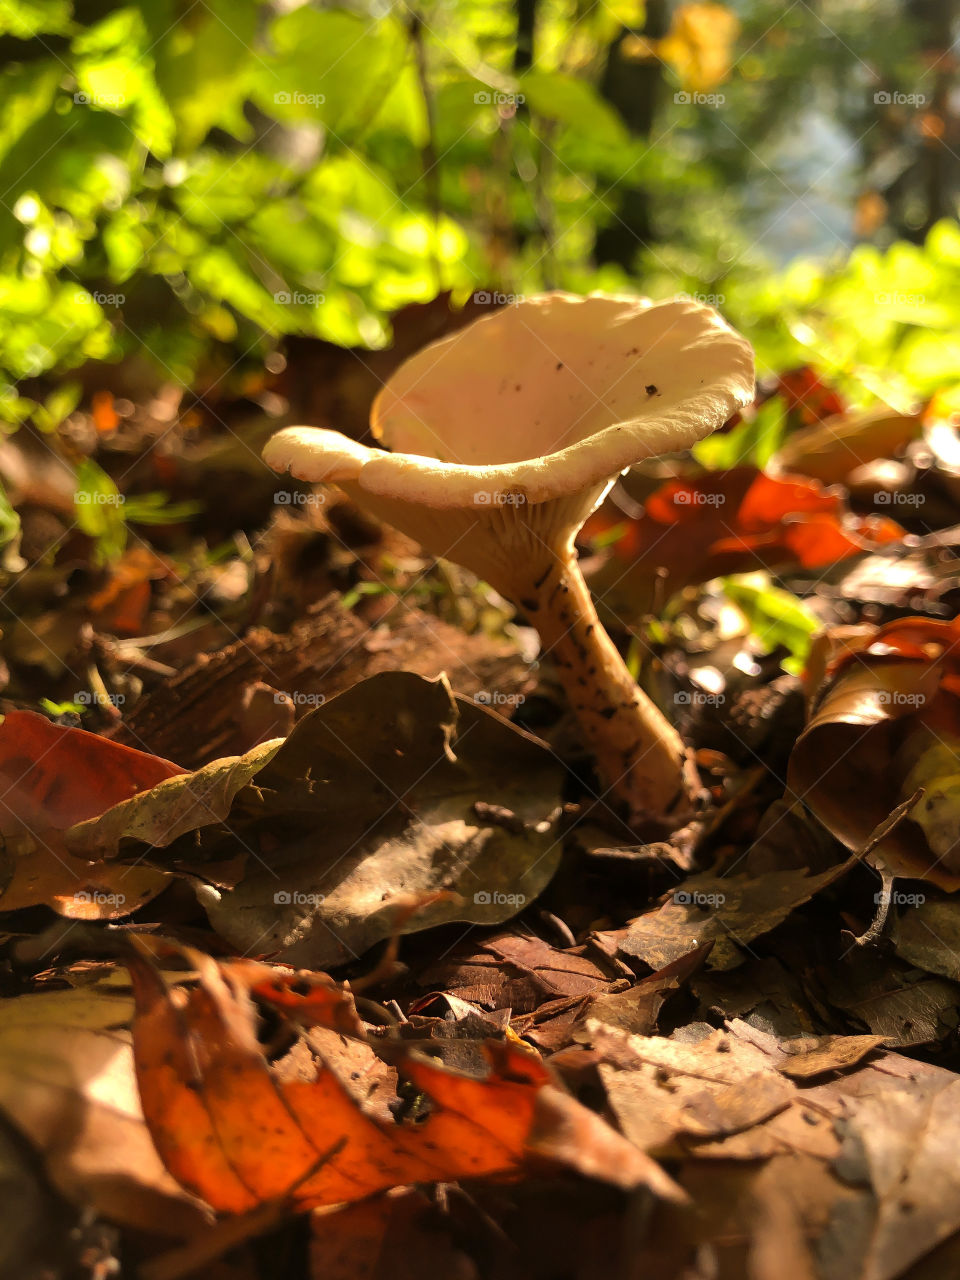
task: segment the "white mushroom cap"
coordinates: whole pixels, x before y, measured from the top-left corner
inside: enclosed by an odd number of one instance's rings
[[[334,431],[299,426],[283,429],[268,442],[263,455],[269,466],[306,480],[335,482],[373,512],[421,542],[433,555],[450,556],[505,590],[516,575],[518,555],[539,563],[543,549],[567,551],[578,529],[619,472],[642,459],[686,448],[712,431],[754,397],[753,349],[711,308],[688,298],[655,303],[643,298],[551,292],[508,306],[421,350],[399,368],[377,396],[371,415],[372,433],[390,450],[364,447]]]
[[[356,480],[368,493],[443,508],[476,505],[477,492],[521,493],[530,504],[577,493],[647,457],[686,448],[712,431],[753,398],[754,368],[751,346],[710,307],[683,298],[655,304],[648,299],[594,294],[586,297],[555,291],[506,307],[421,350],[397,370],[373,403],[372,432],[391,452],[366,449],[333,432],[294,426],[275,435],[263,453],[268,464],[308,480]]]

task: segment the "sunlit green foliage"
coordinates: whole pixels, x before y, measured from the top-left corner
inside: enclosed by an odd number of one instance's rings
[[[417,9],[390,3],[267,6],[260,0],[207,0],[190,8],[168,0],[122,4],[90,25],[76,20],[71,0],[7,0],[0,14],[0,37],[12,45],[0,83],[0,419],[53,429],[71,409],[71,390],[50,398],[22,380],[142,348],[169,377],[189,383],[213,343],[227,344],[237,357],[267,349],[288,333],[311,334],[340,344],[377,346],[387,341],[389,312],[449,288],[460,298],[479,285],[519,293],[549,286],[631,288],[659,295],[684,289],[716,299],[754,337],[766,368],[813,357],[863,391],[907,395],[940,385],[957,367],[959,232],[949,223],[936,228],[926,249],[898,243],[886,253],[860,248],[848,266],[800,263],[774,274],[744,219],[757,202],[744,177],[768,164],[769,148],[808,106],[813,87],[832,95],[836,116],[859,128],[872,76],[903,84],[921,74],[917,38],[887,2],[882,37],[874,6],[829,3],[820,12],[759,1],[739,8],[744,31],[721,111],[684,105],[677,71],[666,69],[650,130],[631,128],[600,89],[609,52],[626,27],[640,30],[643,5],[541,0],[533,66],[517,71],[517,12],[511,0],[435,0]],[[594,265],[597,236],[624,221],[621,203],[629,190],[642,192],[651,225],[632,265]]]

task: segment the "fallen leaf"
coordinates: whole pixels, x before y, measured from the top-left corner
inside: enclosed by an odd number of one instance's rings
[[[165,1171],[144,1124],[134,1076],[129,1024],[134,1008],[129,994],[95,988],[30,994],[6,1000],[0,1035],[0,1109],[42,1156],[50,1183],[74,1204],[92,1207],[112,1221],[184,1239],[205,1227],[208,1217]]]
[[[898,413],[884,404],[864,410],[835,414],[791,433],[769,464],[775,475],[784,472],[812,477],[825,484],[843,483],[859,467],[879,459],[896,457],[912,439],[919,437],[923,429],[920,416]]]
[[[804,1080],[828,1073],[847,1070],[858,1065],[871,1053],[884,1044],[883,1036],[822,1036],[790,1042],[788,1057],[779,1064],[779,1070],[788,1077]]]
[[[788,769],[788,785],[827,829],[850,849],[861,847],[891,811],[922,787],[927,793],[905,820],[896,825],[869,856],[871,861],[900,876],[925,878],[948,892],[960,888],[960,780],[957,759],[960,727],[960,624],[906,617],[864,634],[847,636],[818,693],[807,726],[794,747]]]
[[[853,864],[852,858],[817,875],[808,875],[805,869],[766,872],[762,875],[702,875],[688,878],[659,909],[632,920],[618,947],[623,954],[638,958],[655,969],[661,969],[711,940],[714,944],[709,960],[710,968],[729,969],[741,964],[751,941],[779,925],[793,910],[844,875]]]
[[[842,490],[823,488],[817,481],[801,476],[771,476],[753,467],[738,467],[667,481],[646,498],[642,515],[626,516],[610,500],[588,519],[581,537],[588,546],[603,547],[603,558],[589,574],[592,589],[610,610],[630,618],[650,608],[656,583],[668,594],[708,579],[763,567],[778,568],[794,565],[813,570],[902,539],[905,531],[891,519],[853,516],[847,511]]]
[[[12,711],[0,723],[0,824],[5,846],[0,859],[0,910],[9,911],[45,903],[64,915],[80,919],[108,919],[129,914],[165,887],[170,879],[156,870],[106,865],[98,856],[72,855],[65,843],[64,830],[183,771],[171,762],[118,744],[83,730],[60,726],[33,712]]]
[[[129,960],[138,1012],[134,1024],[134,1051],[144,1116],[167,1168],[181,1183],[221,1212],[240,1213],[281,1197],[297,1210],[355,1201],[395,1185],[523,1173],[531,1159],[545,1158],[624,1187],[646,1185],[658,1195],[676,1195],[673,1184],[656,1163],[639,1153],[596,1116],[559,1090],[537,1058],[510,1045],[488,1043],[489,1075],[480,1079],[458,1075],[399,1047],[392,1055],[402,1077],[430,1099],[429,1113],[419,1121],[389,1119],[364,1111],[320,1053],[313,1052],[313,1078],[285,1077],[268,1063],[257,1037],[257,1015],[250,997],[254,970],[223,965],[191,951],[200,978],[196,987],[168,989],[157,971],[140,955]],[[293,987],[299,980],[292,973],[285,981]]]

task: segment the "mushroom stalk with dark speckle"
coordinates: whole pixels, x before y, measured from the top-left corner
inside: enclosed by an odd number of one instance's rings
[[[623,470],[643,459],[686,448],[714,430],[753,398],[753,350],[713,309],[688,299],[655,303],[640,298],[555,292],[524,299],[422,349],[397,370],[375,400],[370,427],[384,448],[369,449],[333,431],[300,426],[283,429],[269,441],[263,455],[269,466],[310,481],[335,483],[359,503],[421,543],[431,554],[446,557],[472,570],[520,607],[541,635],[544,652],[554,661],[593,754],[606,790],[633,824],[677,824],[687,817],[698,781],[680,735],[634,681],[600,622],[579,568],[574,543],[577,532]]]

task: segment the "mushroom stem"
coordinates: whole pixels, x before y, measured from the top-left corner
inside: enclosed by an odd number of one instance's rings
[[[633,680],[621,656],[599,620],[593,601],[574,554],[567,558],[558,558],[536,584],[536,595],[519,601],[541,636],[543,651],[554,663],[597,762],[600,775],[615,798],[625,805],[631,825],[668,820],[673,827],[691,811],[693,796],[699,788],[695,767],[677,731]]]

